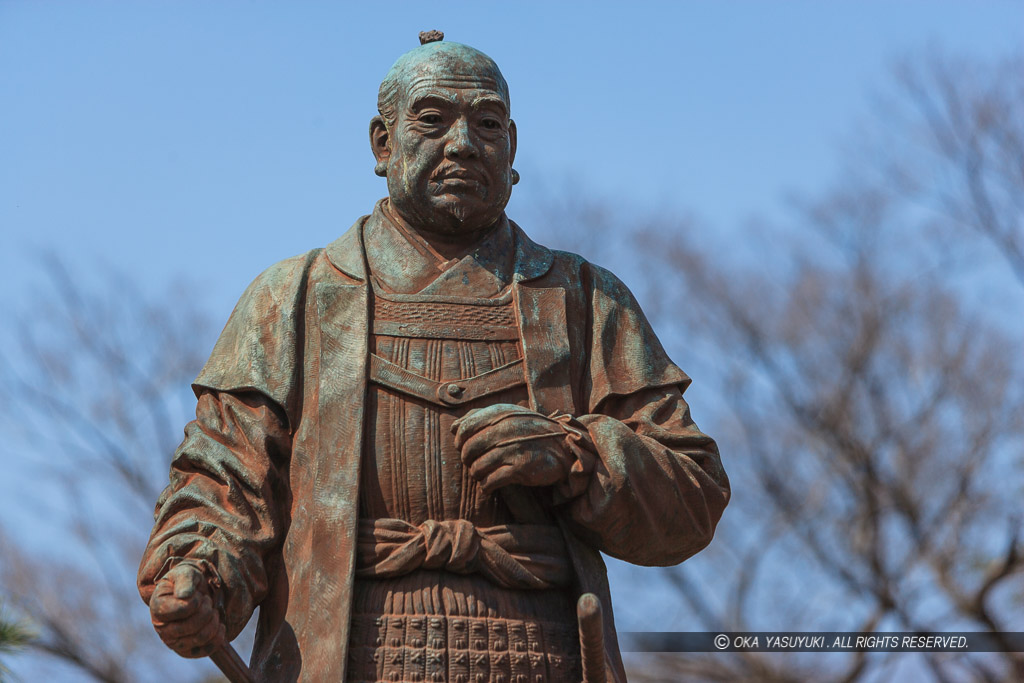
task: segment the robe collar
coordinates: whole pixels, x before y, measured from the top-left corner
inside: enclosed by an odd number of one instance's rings
[[[326,247],[325,252],[328,259],[336,268],[354,279],[365,281],[368,270],[364,240],[364,230],[368,221],[382,219],[381,200],[376,206],[373,215],[361,217],[343,234]],[[555,259],[552,251],[532,241],[518,225],[509,219],[508,223],[514,250],[514,257],[512,267],[512,282],[520,282],[533,280],[547,273]]]

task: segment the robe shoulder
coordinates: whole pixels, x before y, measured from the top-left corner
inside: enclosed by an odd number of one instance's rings
[[[220,391],[256,391],[270,398],[294,426],[299,395],[296,379],[302,364],[302,329],[310,269],[321,259],[322,249],[315,250],[278,262],[259,275],[247,288],[236,305],[215,345],[210,357],[193,384],[197,396],[205,389]]]
[[[587,336],[586,345],[588,367],[582,378],[582,394],[590,412],[599,412],[601,403],[612,396],[627,396],[649,388],[678,385],[682,391],[690,384],[690,378],[672,362],[632,292],[614,273],[574,253],[552,250],[554,257],[551,269],[544,279],[550,282],[562,281],[567,289],[567,301],[577,300],[576,306],[570,304],[569,309],[581,307],[586,319],[578,318],[578,324],[585,324]]]

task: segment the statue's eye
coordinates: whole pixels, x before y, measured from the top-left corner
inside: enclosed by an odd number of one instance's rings
[[[418,118],[423,123],[430,125],[436,125],[442,123],[442,118],[439,114],[433,113],[425,113]]]
[[[482,121],[482,126],[487,129],[492,130],[497,130],[502,126],[498,120],[491,118],[487,118]]]

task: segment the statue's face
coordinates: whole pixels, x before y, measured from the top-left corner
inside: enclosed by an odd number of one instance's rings
[[[461,64],[460,73],[426,67],[403,79],[396,107],[396,119],[388,132],[382,124],[371,127],[371,138],[378,161],[386,164],[387,180],[391,204],[400,216],[416,228],[452,238],[469,237],[494,223],[501,215],[510,197],[512,185],[512,165],[516,143],[515,125],[510,119],[506,101],[495,88],[495,82],[489,71],[479,69],[471,62]]]

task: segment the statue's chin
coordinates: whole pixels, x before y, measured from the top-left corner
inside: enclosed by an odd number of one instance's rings
[[[464,235],[467,239],[474,239],[480,231],[491,226],[500,216],[503,208],[495,210],[495,207],[481,207],[472,201],[466,201],[465,198],[449,195],[435,197],[430,219],[424,227],[430,231],[451,238],[457,238]]]
[[[500,218],[508,200],[508,193],[498,196],[498,203],[481,184],[468,182],[464,183],[452,183],[447,187],[428,187],[424,193],[405,192],[403,187],[389,187],[392,208],[411,226],[418,230],[437,235],[451,241],[458,241],[464,238],[468,241],[475,240],[483,230],[490,227]]]

